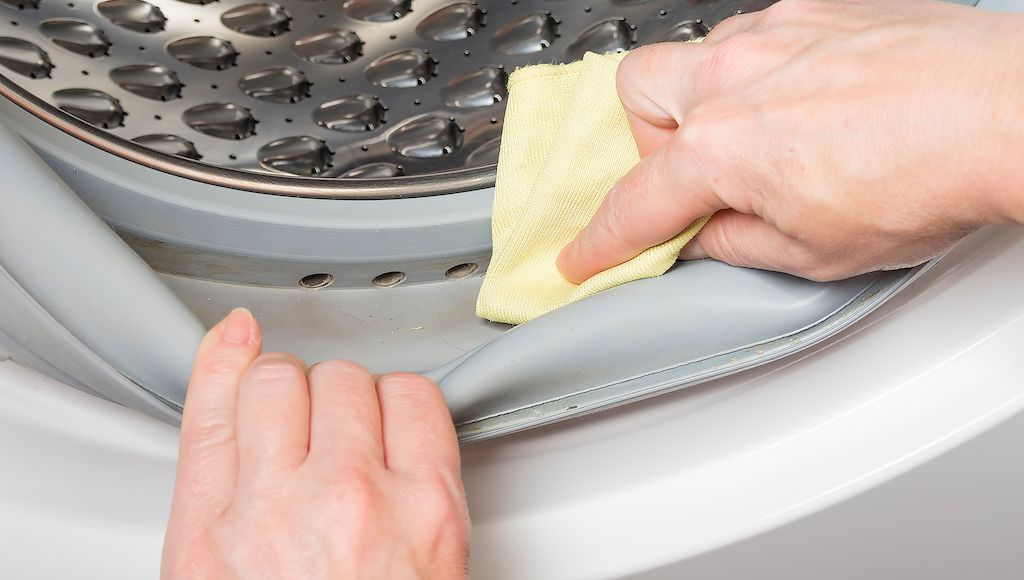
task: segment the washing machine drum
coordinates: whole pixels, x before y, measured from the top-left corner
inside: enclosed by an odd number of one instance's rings
[[[466,169],[490,166],[497,158],[508,72],[526,64],[579,60],[586,51],[610,52],[627,50],[641,42],[699,39],[714,23],[734,13],[766,7],[768,0],[722,0],[690,5],[667,1],[552,4],[542,0],[464,2],[385,0],[247,2],[243,0],[107,0],[82,4],[33,0],[2,0],[9,13],[0,26],[0,60],[14,81],[37,98],[113,135],[169,155],[222,167],[276,175],[372,180],[444,172],[450,181]],[[439,191],[419,189],[409,193],[423,195]],[[346,197],[345,186],[336,195]]]
[[[0,0],[0,116],[32,149],[7,138],[2,153],[33,187],[13,187],[1,231],[35,247],[31,262],[5,255],[7,281],[49,314],[81,351],[97,355],[119,378],[81,372],[84,358],[59,370],[118,402],[172,418],[183,401],[190,357],[203,328],[237,303],[250,304],[265,320],[268,343],[315,360],[332,354],[355,359],[376,371],[425,371],[441,383],[463,439],[489,437],[677,389],[791,354],[839,332],[899,290],[917,271],[875,273],[825,285],[706,261],[681,265],[662,278],[636,282],[576,303],[516,328],[476,320],[472,305],[489,257],[491,196],[509,72],[526,64],[577,60],[587,51],[622,51],[643,43],[696,39],[728,15],[767,7],[769,0],[548,2],[544,1],[348,0],[344,3],[303,0],[106,0],[94,3],[45,0]],[[22,356],[54,362],[58,338],[19,341]],[[80,199],[120,235],[118,240],[83,214]],[[76,194],[68,197],[50,178],[54,173]],[[159,275],[133,267],[138,254]]]

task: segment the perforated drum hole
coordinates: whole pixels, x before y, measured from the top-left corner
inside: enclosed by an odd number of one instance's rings
[[[299,283],[303,288],[312,289],[324,288],[331,285],[335,279],[333,275],[325,273],[316,273],[305,276],[300,279]]]
[[[404,272],[389,272],[378,275],[372,280],[373,284],[379,287],[392,287],[398,285],[406,279],[406,275]]]
[[[445,276],[449,278],[461,278],[474,274],[478,269],[478,265],[474,263],[464,263],[451,267],[446,271]]]

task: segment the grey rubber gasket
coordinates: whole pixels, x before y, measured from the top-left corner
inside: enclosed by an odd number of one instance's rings
[[[730,311],[701,300],[691,300],[701,290],[716,287],[715,278],[721,274],[719,289],[729,291],[729,278],[758,276],[706,261],[703,266],[718,273],[671,272],[662,278],[634,283],[555,313],[538,327],[523,329],[518,341],[513,330],[480,350],[491,348],[492,353],[475,352],[432,374],[445,392],[462,442],[484,440],[619,406],[696,385],[790,356],[820,343],[844,331],[889,300],[934,265],[934,261],[915,269],[877,273],[831,285],[817,285],[804,281],[787,280],[783,275],[769,274],[762,279],[786,289],[776,306],[795,310],[778,318],[792,325],[777,334],[769,329],[772,322],[758,318],[758,313],[769,319],[776,315],[766,306]],[[638,328],[651,332],[640,344],[630,343],[628,349],[609,347]],[[542,350],[531,349],[526,342],[544,342],[555,346]],[[707,340],[724,348],[699,352]],[[797,298],[803,293],[813,298],[801,305]],[[739,330],[739,335],[723,341],[723,335]],[[596,324],[593,317],[601,315],[610,321]],[[615,307],[630,314],[615,316]],[[555,378],[540,378],[534,369]],[[664,306],[683,304],[681,308],[668,309]],[[790,301],[789,289],[797,290]],[[637,308],[639,297],[646,306]],[[760,298],[754,290],[749,298]]]
[[[16,319],[29,313],[12,309],[42,309],[47,326],[61,327],[76,340],[63,347],[70,350],[94,353],[149,393],[179,404],[183,401],[191,359],[204,330],[197,319],[159,279],[145,262],[129,248],[81,201],[24,142],[8,129],[0,125],[0,158],[19,170],[9,175],[4,190],[4,209],[0,214],[0,267],[25,295],[26,305],[3,303],[0,308]],[[39,329],[39,336],[25,342],[41,351],[58,331]],[[138,408],[148,406],[126,402],[127,392],[101,389],[96,389],[121,403]],[[74,356],[60,350],[36,353],[45,360],[66,360]],[[87,372],[76,378],[86,381]]]

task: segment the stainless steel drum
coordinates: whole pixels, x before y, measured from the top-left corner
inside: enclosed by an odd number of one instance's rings
[[[586,51],[623,51],[642,43],[700,38],[715,23],[737,12],[764,8],[772,0],[473,0],[283,0],[265,2],[241,0],[106,0],[99,2],[52,0],[0,0],[0,70],[28,93],[108,133],[112,145],[123,137],[149,149],[216,166],[284,176],[371,179],[450,173],[445,191],[484,183],[480,173],[465,173],[464,168],[492,168],[498,153],[508,73],[527,64],[576,60]]]

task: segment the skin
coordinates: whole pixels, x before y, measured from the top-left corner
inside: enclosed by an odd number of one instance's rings
[[[459,454],[453,423],[438,388],[426,378],[406,373],[376,378],[354,363],[333,360],[308,369],[296,357],[279,353],[261,354],[260,328],[249,312],[238,308],[209,332],[199,348],[183,414],[177,480],[164,547],[162,579],[456,579],[466,577],[470,525],[459,469]]]
[[[784,0],[766,11],[730,18],[715,28],[703,44],[662,44],[637,49],[620,64],[618,85],[643,161],[612,189],[588,227],[560,254],[559,267],[567,278],[578,283],[674,236],[699,215],[715,215],[682,257],[712,257],[735,265],[777,270],[819,280],[837,279],[870,270],[920,264],[986,223],[1024,222],[1024,173],[1016,168],[1024,143],[1024,58],[1024,26],[1020,17],[997,15],[920,0]],[[262,354],[259,329],[251,314],[239,308],[211,330],[199,349],[183,415],[178,474],[162,565],[163,579],[298,578],[466,578],[469,526],[454,429],[440,392],[428,379],[403,373],[376,378],[355,364],[335,360],[309,368],[290,354]]]
[[[922,0],[784,0],[761,12],[732,17],[714,28],[703,44],[670,43],[641,47],[622,60],[617,86],[643,160],[611,190],[587,228],[559,254],[558,266],[568,280],[578,283],[674,236],[700,215],[716,215],[681,255],[685,258],[711,257],[734,265],[781,271],[816,280],[834,280],[873,270],[898,268],[925,262],[984,224],[1024,221],[1024,189],[1017,155],[1024,145],[1024,101],[1020,97],[1024,74],[1022,18]]]

